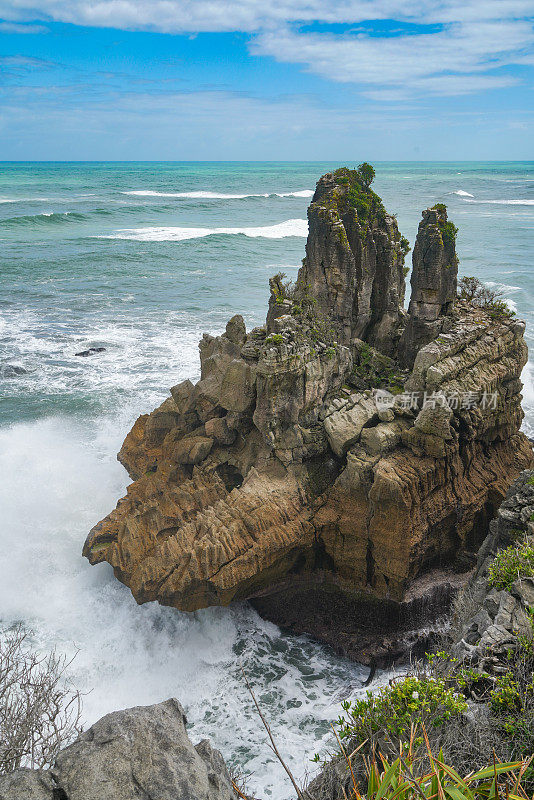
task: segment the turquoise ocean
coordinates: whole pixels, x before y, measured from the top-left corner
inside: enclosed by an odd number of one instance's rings
[[[91,568],[80,554],[88,529],[112,509],[130,481],[114,456],[134,419],[163,400],[172,384],[199,374],[198,341],[203,332],[220,333],[230,315],[242,312],[248,327],[264,322],[269,276],[281,270],[294,279],[304,252],[307,207],[318,177],[340,163],[127,163],[1,163],[0,174],[0,618],[3,624],[21,621],[34,632],[36,647],[77,654],[70,672],[83,692],[85,724],[114,709],[178,697],[186,707],[193,741],[208,735],[232,765],[251,775],[248,786],[261,796],[282,800],[292,795],[282,770],[271,754],[240,675],[241,664],[248,673],[279,744],[296,774],[302,777],[314,752],[323,748],[343,696],[359,692],[367,672],[308,639],[287,636],[243,605],[188,614],[150,604],[139,607],[105,564]],[[534,163],[418,163],[376,163],[375,188],[413,246],[422,209],[443,201],[459,230],[460,274],[473,275],[500,289],[518,316],[526,320],[528,345],[534,341]],[[524,431],[534,435],[534,390],[530,363],[524,372]],[[92,346],[106,350],[85,359],[74,354]]]

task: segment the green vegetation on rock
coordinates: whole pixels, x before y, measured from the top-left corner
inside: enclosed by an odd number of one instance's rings
[[[347,207],[355,209],[360,222],[363,226],[374,217],[385,219],[386,212],[381,199],[370,187],[375,175],[374,169],[370,164],[364,163],[354,170],[345,167],[337,169],[333,174],[340,187],[346,187],[347,191],[340,192],[337,201],[337,209],[340,213]]]
[[[464,712],[467,708],[467,703],[463,695],[448,685],[443,678],[408,676],[405,678],[394,682],[375,693],[368,692],[365,700],[345,701],[341,704],[345,715],[338,718],[336,725],[340,738],[355,737],[360,741],[384,735],[401,740],[408,740],[412,725],[419,723],[427,727],[441,727],[452,716]],[[422,744],[421,738],[416,744]]]
[[[265,339],[265,343],[266,345],[273,344],[277,345],[283,343],[283,336],[280,334],[272,334]]]
[[[503,298],[500,290],[491,288],[483,284],[480,280],[473,276],[463,276],[458,283],[458,296],[460,300],[464,300],[476,307],[484,310],[492,320],[497,320],[509,318],[515,316],[515,312],[511,310]]]
[[[516,579],[530,577],[534,577],[534,547],[527,539],[519,544],[515,544],[499,552],[495,558],[489,569],[490,583],[495,589],[510,589]]]
[[[384,388],[395,394],[403,391],[405,375],[399,368],[395,361],[364,342],[355,343],[353,354],[354,358],[354,368],[348,381],[358,388]]]
[[[454,248],[456,241],[456,237],[459,229],[450,221],[446,220],[447,209],[446,205],[442,203],[437,203],[432,208],[438,212],[438,224],[441,234],[444,246],[447,248]]]

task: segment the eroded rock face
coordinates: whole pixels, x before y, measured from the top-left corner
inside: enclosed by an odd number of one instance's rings
[[[433,596],[437,607],[453,592],[455,564],[467,569],[510,482],[533,461],[531,447],[519,428],[522,420],[520,375],[527,358],[523,323],[512,318],[492,319],[482,310],[450,299],[455,279],[442,275],[454,253],[445,247],[437,211],[430,209],[424,218],[414,258],[423,271],[422,236],[434,241],[437,255],[431,259],[433,275],[426,283],[416,275],[411,319],[418,320],[424,305],[425,323],[438,323],[439,334],[418,349],[411,370],[402,370],[392,346],[402,325],[402,247],[396,225],[376,206],[361,220],[360,195],[349,197],[352,176],[344,171],[321,178],[310,209],[310,232],[305,263],[296,287],[290,291],[278,277],[272,281],[268,325],[247,333],[241,316],[232,317],[222,337],[205,336],[200,344],[201,380],[195,385],[186,380],[171,389],[171,396],[151,414],[139,417],[118,455],[134,480],[115,510],[90,532],[83,551],[92,563],[108,561],[139,602],[154,600],[188,611],[250,597],[265,616],[326,638],[339,608],[364,625],[357,608],[375,608],[369,619],[374,629],[386,602],[401,614]],[[375,349],[387,329],[387,354]],[[429,302],[430,285],[435,286],[436,303]]]
[[[423,218],[420,223],[413,253],[413,267],[411,277],[411,295],[407,323],[400,343],[399,352],[401,362],[406,366],[411,367],[419,350],[449,327],[449,314],[456,300],[458,263],[455,246],[456,228],[448,219],[445,206],[439,204],[435,207],[423,211]]]
[[[404,272],[404,248],[395,218],[387,214],[379,198],[373,192],[362,187],[356,171],[344,168],[323,176],[319,181],[308,211],[309,233],[306,248],[306,256],[297,282],[316,299],[319,308],[332,324],[339,342],[347,346],[354,338],[363,339],[385,353],[393,352],[399,336],[404,315],[402,310],[405,289]]]
[[[230,777],[221,754],[204,739],[194,747],[186,734],[184,710],[175,698],[156,705],[132,708],[108,714],[79,736],[75,742],[60,752],[52,769],[48,770],[21,769],[0,778],[0,800],[139,800],[144,797],[154,800],[236,800]]]

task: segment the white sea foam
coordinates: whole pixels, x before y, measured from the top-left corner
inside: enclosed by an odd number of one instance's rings
[[[206,191],[176,192],[162,192],[151,190],[134,190],[132,191],[122,191],[121,194],[142,197],[155,197],[208,200],[240,199],[253,198],[266,198],[271,196],[284,197],[309,198],[313,196],[313,191],[309,190],[303,190],[291,192],[273,193],[251,193],[243,194],[221,193]]]
[[[0,196],[0,204],[34,203],[43,202],[56,202],[60,203],[71,202],[83,202],[88,198],[92,198],[98,196],[94,193],[89,194],[71,195],[67,197],[63,197],[59,196],[55,197],[43,197],[39,196],[21,197],[14,197]],[[100,198],[101,201],[106,198]]]
[[[303,190],[301,191],[290,192],[282,193],[274,193],[279,197],[290,197],[311,198],[314,193],[312,190]]]
[[[462,190],[458,190],[451,193],[462,197],[474,198],[474,195],[469,193]]]
[[[518,310],[517,303],[513,300],[509,298],[505,298],[504,301],[509,308],[512,312],[517,313]]]
[[[268,197],[268,194],[237,194],[217,193],[204,191],[182,192],[161,192],[150,190],[136,190],[134,191],[124,191],[120,194],[142,197],[158,197],[171,198],[194,199],[243,199],[249,197]]]
[[[504,293],[512,292],[514,293],[522,290],[521,287],[508,285],[508,284],[491,281],[485,281],[485,285],[491,288],[496,289]],[[513,274],[512,272],[505,274]]]
[[[253,227],[236,227],[204,228],[182,227],[148,227],[117,230],[113,235],[105,235],[98,238],[127,239],[139,241],[180,241],[201,238],[213,235],[242,235],[254,238],[280,239],[290,237],[306,237],[308,232],[308,222],[303,219],[292,219],[269,226]]]
[[[476,200],[466,200],[466,202],[478,204],[508,205],[515,206],[534,206],[534,199],[518,199],[486,200]]]
[[[52,198],[46,197],[0,197],[0,203],[12,203],[35,202],[50,202]]]
[[[84,691],[84,722],[87,726],[109,711],[139,704],[150,704],[176,695],[186,707],[193,742],[207,736],[233,763],[254,774],[250,785],[256,795],[284,800],[292,795],[286,779],[262,736],[258,736],[258,719],[240,675],[240,664],[245,668],[292,769],[301,777],[314,751],[322,748],[329,733],[329,722],[339,714],[339,687],[359,688],[364,669],[336,659],[309,640],[283,636],[275,626],[262,621],[250,607],[214,608],[188,615],[153,603],[138,607],[127,588],[118,582],[107,565],[91,567],[81,555],[81,547],[88,529],[111,509],[129,481],[115,457],[122,435],[137,414],[131,406],[118,417],[106,416],[88,423],[68,417],[47,418],[0,429],[0,506],[2,510],[0,561],[0,605],[4,625],[20,620],[35,631],[37,646],[44,652],[55,646],[70,656],[79,651],[70,670],[75,683]]]

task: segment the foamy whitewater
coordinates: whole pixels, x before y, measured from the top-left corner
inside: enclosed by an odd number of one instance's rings
[[[284,635],[245,605],[186,614],[152,604],[139,607],[105,564],[91,568],[80,553],[87,531],[114,506],[130,479],[115,458],[125,434],[138,415],[154,408],[178,380],[198,377],[198,341],[204,330],[219,334],[232,313],[244,313],[248,328],[265,320],[269,276],[281,270],[294,279],[305,249],[306,209],[318,176],[338,164],[27,164],[5,165],[0,176],[1,283],[0,288],[0,524],[1,548],[0,617],[5,625],[20,620],[35,632],[36,646],[76,654],[71,677],[85,691],[84,712],[86,725],[113,709],[178,697],[187,709],[193,741],[208,736],[232,765],[252,774],[248,786],[260,796],[284,800],[292,795],[285,774],[273,757],[239,673],[244,666],[291,767],[299,777],[313,768],[308,759],[329,741],[329,722],[338,715],[341,698],[360,691],[367,672],[306,639]],[[527,323],[527,342],[532,343],[534,320],[533,236],[534,164],[377,164],[376,189],[412,244],[423,207],[445,201],[459,229],[460,274],[474,275],[501,288],[507,301]],[[534,432],[534,393],[530,363],[524,371],[525,431]],[[74,354],[91,346],[106,347],[104,352],[85,359]]]
[[[179,241],[215,235],[242,235],[253,238],[261,237],[273,239],[279,239],[296,236],[306,238],[308,231],[307,219],[291,219],[275,225],[267,226],[235,228],[209,228],[153,227],[119,230],[108,238],[130,239],[140,241]]]

